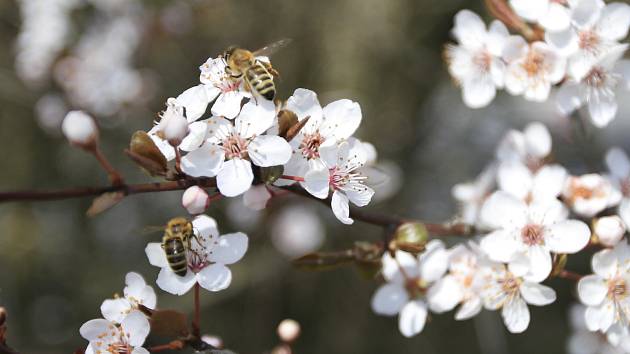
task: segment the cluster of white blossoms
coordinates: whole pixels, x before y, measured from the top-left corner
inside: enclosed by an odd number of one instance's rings
[[[90,343],[85,351],[86,354],[111,353],[147,354],[150,352],[142,347],[150,331],[150,323],[144,313],[139,310],[140,305],[153,310],[156,305],[156,295],[152,287],[146,284],[142,276],[133,272],[126,274],[125,280],[126,286],[123,292],[123,297],[116,295],[114,299],[106,299],[101,306],[101,311],[104,318],[90,320],[81,326],[80,333]]]
[[[523,95],[527,100],[541,102],[549,98],[552,86],[560,86],[556,96],[557,107],[560,113],[567,115],[581,107],[586,106],[592,122],[596,127],[605,127],[617,114],[616,90],[630,88],[630,60],[621,60],[629,45],[621,42],[626,38],[630,24],[630,5],[616,2],[607,4],[602,0],[579,0],[561,1],[539,0],[510,0],[511,9],[524,21],[534,23],[544,30],[544,35],[537,33],[539,38],[529,42],[521,35],[510,34],[505,24],[498,20],[493,21],[488,29],[478,15],[468,10],[462,10],[455,16],[455,24],[452,32],[458,44],[447,46],[446,55],[452,77],[462,86],[464,103],[473,108],[485,107],[494,99],[497,89],[506,89],[511,95]]]
[[[246,203],[255,209],[262,209],[272,195],[268,190],[272,185],[261,185],[261,174],[264,169],[282,167],[282,173],[273,185],[278,187],[298,183],[315,197],[325,199],[330,196],[332,209],[336,217],[345,224],[351,224],[349,203],[362,207],[371,201],[374,191],[367,183],[368,177],[380,175],[375,167],[376,153],[374,147],[353,137],[362,119],[359,103],[346,99],[331,102],[322,108],[315,92],[299,88],[282,105],[270,101],[249,89],[243,79],[228,75],[224,57],[210,58],[201,66],[200,84],[186,90],[178,96],[167,100],[166,109],[148,133],[167,160],[179,160],[181,172],[189,176],[215,178],[218,190],[223,196],[232,197],[243,195]],[[291,134],[281,134],[279,118],[281,112],[290,112],[296,118],[290,127],[296,130]],[[186,198],[185,206],[194,199]],[[267,60],[264,56],[257,60]]]
[[[630,316],[630,249],[624,237],[629,226],[628,200],[630,181],[630,160],[620,148],[612,148],[605,157],[610,173],[573,176],[563,167],[551,161],[552,141],[546,126],[533,122],[522,131],[509,131],[498,145],[495,158],[475,182],[456,185],[452,193],[460,204],[460,220],[475,226],[477,236],[466,245],[459,244],[448,250],[439,240],[431,240],[418,256],[399,250],[394,253],[386,252],[382,260],[382,274],[387,282],[374,293],[372,307],[377,314],[399,315],[399,329],[404,336],[412,336],[422,331],[429,312],[438,314],[458,308],[455,314],[456,320],[464,320],[476,315],[481,309],[500,310],[507,329],[514,334],[526,331],[530,322],[529,305],[542,306],[550,304],[557,299],[554,290],[540,283],[562,271],[564,257],[579,252],[590,243],[606,248],[593,256],[594,274],[581,279],[578,286],[579,299],[587,306],[585,320],[588,330],[606,332],[612,346],[618,346],[628,335]],[[592,221],[590,226],[582,220],[587,218]]]

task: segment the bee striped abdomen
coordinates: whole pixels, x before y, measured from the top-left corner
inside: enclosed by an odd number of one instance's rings
[[[249,82],[253,90],[257,92],[265,98],[269,100],[274,100],[276,92],[275,86],[273,81],[273,77],[261,63],[258,62],[248,70],[246,74]]]
[[[165,240],[162,245],[167,258],[168,263],[173,272],[179,276],[185,276],[187,272],[187,265],[186,250],[184,244],[180,238],[170,238],[172,239]]]

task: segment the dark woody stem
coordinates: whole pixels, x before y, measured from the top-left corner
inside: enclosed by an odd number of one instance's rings
[[[111,165],[100,149],[97,144],[93,149],[89,150],[94,156],[103,168],[107,173],[109,177],[110,181],[114,186],[123,185],[124,181],[122,177],[118,171]]]

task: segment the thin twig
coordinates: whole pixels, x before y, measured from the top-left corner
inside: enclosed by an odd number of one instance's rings
[[[201,334],[200,325],[200,285],[196,281],[194,288],[194,310],[192,326],[192,332],[195,337],[200,338]]]
[[[578,281],[584,276],[582,275],[571,271],[563,270],[559,273],[558,273],[557,277],[574,281]]]
[[[98,146],[96,146],[90,150],[100,164],[107,173],[109,178],[112,185],[123,185],[124,181],[120,173],[111,165]]]

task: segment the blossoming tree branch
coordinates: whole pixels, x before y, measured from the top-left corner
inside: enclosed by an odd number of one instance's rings
[[[521,130],[509,130],[498,144],[494,158],[474,181],[455,185],[451,193],[460,206],[458,215],[441,224],[364,210],[388,179],[378,167],[376,147],[353,136],[364,117],[359,104],[347,98],[321,104],[315,92],[299,87],[286,100],[277,97],[273,77],[278,75],[269,58],[269,47],[254,53],[234,47],[200,65],[200,83],[165,101],[166,107],[152,127],[134,134],[125,153],[157,181],[130,185],[102,153],[96,120],[83,111],[68,112],[61,129],[71,144],[92,154],[109,177],[111,185],[48,191],[0,192],[0,201],[35,201],[94,196],[88,215],[97,215],[134,194],[182,190],[182,204],[191,216],[164,220],[164,240],[147,244],[145,251],[150,264],[159,268],[156,284],[164,292],[178,296],[194,291],[191,321],[183,312],[157,308],[157,294],[141,275],[131,272],[126,275],[123,296],[103,301],[100,318],[85,322],[79,332],[89,342],[85,353],[142,353],[181,349],[214,350],[223,344],[202,335],[199,300],[201,288],[211,293],[228,289],[233,275],[229,267],[247,255],[248,236],[241,232],[221,235],[216,219],[204,214],[210,203],[240,196],[247,207],[258,210],[287,194],[297,194],[326,204],[340,223],[351,225],[356,219],[385,229],[380,242],[357,242],[353,249],[309,254],[294,260],[297,266],[318,270],[354,262],[373,269],[374,281],[381,283],[371,299],[371,310],[383,316],[398,316],[398,330],[407,338],[421,333],[429,316],[454,311],[455,320],[471,319],[483,309],[500,312],[508,332],[524,333],[530,325],[529,306],[548,306],[556,301],[556,292],[544,282],[556,276],[576,283],[579,302],[574,321],[601,348],[630,353],[630,247],[624,238],[630,225],[630,159],[622,149],[612,146],[604,158],[609,171],[575,175],[553,159],[552,135],[542,123],[531,123]],[[623,42],[630,26],[630,6],[624,3],[605,3],[600,0],[485,0],[494,21],[487,27],[477,14],[465,9],[456,14],[452,33],[456,43],[446,45],[445,56],[450,74],[461,88],[464,103],[473,109],[489,105],[499,89],[531,101],[547,101],[554,90],[558,112],[568,116],[583,108],[595,128],[605,128],[617,113],[616,90],[630,89],[630,61],[622,59],[629,45]],[[593,274],[581,275],[564,268],[568,258],[579,252],[591,252]],[[291,352],[291,344],[300,332],[297,324],[291,321],[279,326],[280,347]],[[143,348],[148,335],[164,337],[165,345]],[[439,238],[443,236],[461,236],[461,242],[450,248]],[[6,316],[0,322],[0,345],[5,346]]]

